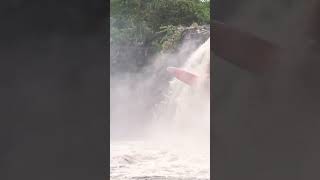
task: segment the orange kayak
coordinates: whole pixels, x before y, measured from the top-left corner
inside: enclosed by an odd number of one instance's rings
[[[187,71],[180,68],[173,67],[169,67],[168,66],[167,71],[172,74],[179,80],[191,86],[194,86],[197,82],[199,78],[198,75],[196,75],[192,73]]]

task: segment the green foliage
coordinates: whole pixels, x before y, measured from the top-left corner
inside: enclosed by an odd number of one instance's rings
[[[174,47],[181,37],[181,30],[180,26],[189,26],[193,23],[202,24],[209,24],[210,18],[210,1],[192,0],[111,0],[111,33],[112,43],[122,43],[131,44],[129,43],[148,45],[157,50],[166,50]]]
[[[165,32],[165,34],[161,39],[159,43],[161,44],[161,49],[165,51],[167,51],[171,49],[174,50],[174,49],[179,42],[180,42],[181,38],[182,28],[176,26],[170,25],[166,26],[164,26],[160,27],[161,31],[161,32]]]
[[[111,18],[110,24],[111,23],[110,29],[111,37],[113,42],[124,43],[128,44],[133,43],[137,43],[142,42],[146,39],[144,38],[149,36],[154,33],[153,32],[146,24],[145,22],[137,23],[132,22],[132,20],[128,19],[124,19],[120,21],[116,20],[115,20]]]

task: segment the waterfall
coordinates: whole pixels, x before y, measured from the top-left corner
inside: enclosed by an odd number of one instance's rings
[[[146,179],[166,179],[171,180],[182,179],[210,179],[210,92],[208,87],[209,78],[204,78],[198,86],[192,87],[172,77],[169,87],[164,95],[164,100],[154,108],[154,118],[150,120],[145,137],[137,140],[112,141],[110,151],[111,159],[110,163],[111,179],[115,180]],[[194,51],[181,67],[187,71],[194,73],[199,77],[207,77],[209,73],[210,61],[210,38]],[[127,112],[123,111],[124,115]]]

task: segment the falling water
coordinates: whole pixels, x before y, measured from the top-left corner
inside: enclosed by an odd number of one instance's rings
[[[210,179],[210,135],[210,95],[208,87],[209,80],[205,79],[200,86],[195,87],[191,87],[178,80],[173,78],[163,101],[157,105],[154,111],[154,117],[150,123],[146,137],[142,140],[128,141],[119,141],[111,143],[111,179],[162,179],[168,179],[172,180],[179,179],[191,180],[204,179]],[[201,77],[206,77],[208,74],[210,59],[210,37],[206,42],[201,45],[188,59],[183,66],[183,68]]]

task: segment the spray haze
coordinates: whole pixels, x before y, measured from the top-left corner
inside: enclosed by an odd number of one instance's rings
[[[194,88],[187,85],[172,77],[166,70],[168,66],[174,66],[181,67],[200,76],[207,76],[210,59],[210,38],[200,46],[197,39],[190,39],[182,42],[177,51],[173,53],[160,53],[151,58],[151,63],[138,71],[134,72],[122,69],[114,70],[114,74],[111,74],[111,100],[110,105],[111,109],[111,176],[113,179],[148,178],[164,177],[171,178],[209,178],[209,155],[210,95],[208,86],[198,86]],[[134,58],[129,61],[135,62]]]
[[[193,51],[197,48],[198,42],[191,40],[185,40],[179,47],[176,53],[160,53],[151,58],[152,64],[147,65],[139,71],[130,71],[133,69],[125,69],[117,67],[113,69],[114,73],[111,76],[111,90],[110,94],[111,100],[110,104],[111,106],[111,137],[127,137],[139,135],[146,129],[145,125],[150,124],[151,121],[155,112],[155,106],[160,103],[166,94],[170,79],[173,79],[166,70],[167,67],[172,66],[181,66],[186,63],[191,63],[186,59],[194,59],[194,57],[189,58]],[[132,55],[128,54],[127,56],[130,63],[134,64],[136,62]],[[132,67],[135,65],[129,65],[126,67]],[[183,86],[187,85],[181,84]]]

